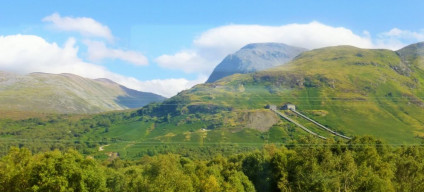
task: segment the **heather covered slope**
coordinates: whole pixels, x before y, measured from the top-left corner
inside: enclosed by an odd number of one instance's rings
[[[85,78],[71,74],[59,74],[33,73],[26,75],[21,75],[4,72],[0,72],[0,111],[17,111],[55,113],[92,113],[141,107],[151,102],[163,101],[164,97],[154,94],[141,92],[129,89],[109,80],[102,79],[94,80]]]

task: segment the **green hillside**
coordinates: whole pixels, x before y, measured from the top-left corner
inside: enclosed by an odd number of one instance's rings
[[[417,138],[424,136],[424,72],[421,67],[416,61],[408,60],[408,57],[400,57],[398,52],[387,50],[369,50],[346,46],[339,46],[313,50],[303,53],[292,62],[286,65],[257,73],[230,76],[215,83],[198,85],[191,89],[183,92],[151,110],[144,109],[144,114],[162,117],[170,115],[175,124],[180,124],[184,126],[168,126],[169,140],[181,138],[184,133],[182,129],[187,123],[187,119],[198,120],[201,125],[193,124],[189,128],[196,130],[204,127],[208,132],[204,139],[213,138],[215,133],[228,131],[232,135],[244,134],[248,132],[254,138],[245,140],[256,141],[270,128],[274,130],[278,122],[274,122],[276,116],[270,111],[263,108],[268,104],[282,105],[286,103],[292,103],[296,105],[298,110],[332,129],[348,135],[372,135],[397,144],[419,142]],[[281,133],[282,137],[289,134],[286,122],[278,121],[282,125],[276,127],[285,127]],[[225,135],[217,137],[219,141],[226,141],[230,136]]]
[[[296,104],[297,110],[331,129],[350,137],[371,135],[393,145],[421,143],[424,136],[424,71],[422,67],[421,46],[412,45],[396,52],[388,50],[369,50],[346,46],[329,47],[305,52],[286,65],[255,73],[229,76],[214,83],[198,85],[175,96],[161,103],[150,104],[137,111],[118,112],[80,117],[52,117],[35,121],[22,120],[18,121],[4,121],[0,124],[3,128],[0,134],[1,138],[10,140],[25,146],[30,146],[27,137],[35,141],[51,140],[50,148],[70,146],[80,149],[85,153],[105,158],[118,155],[124,158],[135,158],[147,154],[154,154],[169,151],[185,155],[187,153],[201,155],[228,154],[257,147],[267,143],[300,143],[299,139],[309,135],[305,131],[282,119],[266,107],[271,104],[281,106],[287,103]],[[280,110],[295,120],[317,133],[330,139],[343,140],[325,131],[290,112]],[[26,144],[16,139],[25,139]]]

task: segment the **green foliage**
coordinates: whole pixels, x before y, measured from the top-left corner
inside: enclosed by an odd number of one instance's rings
[[[105,181],[101,167],[93,159],[85,158],[75,151],[71,150],[66,152],[52,151],[32,156],[28,150],[22,149],[12,148],[8,155],[4,157],[0,163],[1,171],[0,170],[1,180],[0,191],[105,191]]]
[[[358,137],[347,143],[331,140],[319,143],[317,139],[307,137],[299,140],[302,144],[295,144],[279,147],[272,145],[267,145],[259,150],[237,154],[228,157],[218,156],[204,160],[172,154],[147,156],[131,161],[117,159],[100,162],[89,156],[85,157],[73,150],[62,152],[56,150],[32,155],[29,150],[25,149],[12,148],[7,155],[0,159],[0,191],[424,191],[424,149],[422,145],[417,145],[393,147],[371,137]]]

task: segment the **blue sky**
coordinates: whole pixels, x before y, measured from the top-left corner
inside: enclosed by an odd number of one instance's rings
[[[0,49],[7,53],[0,57],[0,70],[21,73],[28,73],[38,71],[54,73],[69,72],[90,78],[106,77],[132,88],[170,96],[197,83],[203,82],[218,63],[228,54],[237,50],[247,43],[270,41],[280,42],[312,49],[331,45],[348,44],[365,48],[381,48],[396,49],[408,44],[424,40],[423,22],[424,14],[422,1],[281,1],[274,0],[214,1],[97,1],[90,0],[78,1],[16,1],[0,1],[0,44]]]

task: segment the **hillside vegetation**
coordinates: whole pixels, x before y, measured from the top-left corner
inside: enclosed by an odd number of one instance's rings
[[[422,146],[405,146],[393,148],[378,140],[368,137],[359,137],[347,143],[328,141],[319,145],[313,138],[304,138],[298,141],[309,145],[287,145],[287,147],[277,147],[273,145],[267,145],[259,150],[232,155],[228,157],[217,156],[204,160],[172,154],[160,155],[151,157],[147,156],[133,161],[124,161],[120,159],[109,160],[101,162],[90,157],[84,157],[74,150],[68,150],[64,152],[56,151],[34,154],[26,149],[12,148],[8,154],[0,159],[0,191],[102,191],[232,191],[418,191],[424,191],[424,151]]]

